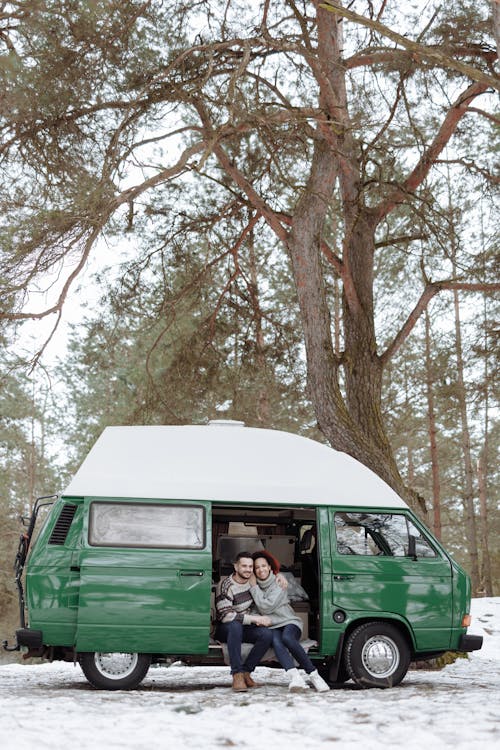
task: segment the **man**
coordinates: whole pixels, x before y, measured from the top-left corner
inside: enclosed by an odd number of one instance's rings
[[[251,674],[266,652],[271,646],[273,635],[268,627],[271,623],[269,616],[249,613],[254,601],[250,593],[250,580],[253,575],[253,560],[250,552],[245,551],[237,553],[233,574],[222,580],[217,585],[215,602],[216,606],[217,624],[215,635],[218,640],[227,644],[233,681],[232,686],[233,691],[240,692],[261,686],[252,679]],[[244,662],[242,661],[241,648],[243,641],[255,644]]]

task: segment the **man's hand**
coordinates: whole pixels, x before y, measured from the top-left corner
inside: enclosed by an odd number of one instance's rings
[[[278,573],[276,576],[276,581],[281,588],[285,590],[288,588],[288,582],[286,578],[282,573]]]
[[[262,626],[269,627],[271,624],[271,619],[269,616],[265,615],[257,615],[254,619],[254,624],[258,626]]]

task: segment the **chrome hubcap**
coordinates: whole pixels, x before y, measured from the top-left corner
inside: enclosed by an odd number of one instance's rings
[[[109,679],[121,679],[130,675],[134,670],[137,665],[138,659],[137,653],[109,653],[95,652],[94,659],[96,667],[102,675]]]
[[[367,640],[362,649],[362,658],[363,666],[370,675],[376,678],[384,678],[393,675],[397,668],[400,660],[399,651],[393,640],[386,636],[378,635]]]

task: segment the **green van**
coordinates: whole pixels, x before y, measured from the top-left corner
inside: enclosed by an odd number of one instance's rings
[[[360,687],[393,687],[402,681],[412,660],[428,659],[449,650],[467,652],[481,648],[483,638],[466,634],[471,594],[469,577],[390,487],[354,458],[312,440],[284,432],[245,427],[243,423],[218,420],[203,426],[131,426],[106,428],[63,493],[55,498],[40,498],[20,545],[15,565],[22,621],[13,647],[4,642],[4,649],[25,649],[26,656],[79,662],[87,679],[99,689],[124,689],[138,687],[152,663],[171,663],[178,660],[190,665],[228,664],[226,647],[212,639],[214,587],[221,577],[230,574],[237,551],[267,549],[278,558],[287,577],[291,602],[303,621],[309,655],[330,685],[351,679]],[[51,507],[44,524],[27,555],[37,513],[50,500]],[[277,666],[270,651],[263,663]]]

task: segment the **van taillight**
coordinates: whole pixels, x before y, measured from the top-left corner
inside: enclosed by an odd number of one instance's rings
[[[471,623],[471,615],[469,614],[465,614],[462,619],[462,627],[469,627]]]

